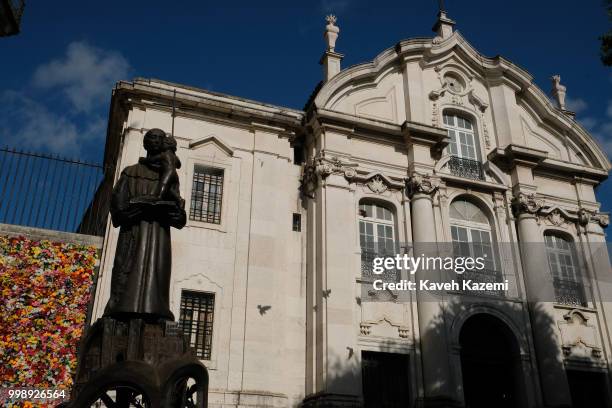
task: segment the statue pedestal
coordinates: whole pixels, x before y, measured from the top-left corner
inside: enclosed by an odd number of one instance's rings
[[[194,355],[176,322],[164,321],[157,323],[150,323],[136,317],[123,320],[108,317],[104,317],[97,320],[87,331],[80,344],[78,365],[70,401],[67,406],[78,408],[94,406],[95,402],[102,402],[106,405],[121,408],[136,407],[165,408],[181,408],[185,407],[202,408],[207,407],[208,374],[206,368]]]

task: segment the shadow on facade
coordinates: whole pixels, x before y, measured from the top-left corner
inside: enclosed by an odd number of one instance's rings
[[[398,342],[393,339],[372,338],[367,349],[353,350],[348,345],[346,355],[335,355],[329,360],[326,392],[307,397],[304,401],[303,407],[357,406],[383,408],[408,407],[520,408],[542,406],[583,408],[607,407],[607,378],[603,373],[598,387],[589,387],[588,396],[584,389],[588,374],[572,381],[575,374],[566,370],[557,321],[551,303],[531,303],[528,311],[522,303],[466,296],[454,296],[446,301],[427,305],[431,310],[438,309],[419,337],[415,336],[414,347],[409,346],[403,351],[398,350]],[[595,362],[592,356],[580,361],[585,367]]]

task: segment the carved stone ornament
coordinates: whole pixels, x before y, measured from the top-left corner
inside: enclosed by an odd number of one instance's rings
[[[549,214],[547,218],[550,223],[555,226],[559,226],[566,222],[565,221],[565,220],[561,213],[558,209],[555,209]]]
[[[610,220],[610,218],[609,214],[599,213],[594,217],[596,217],[599,224],[602,228],[606,228],[609,224]]]
[[[318,177],[316,171],[316,166],[311,163],[309,164],[304,164],[302,168],[302,175],[300,181],[300,187],[299,189],[303,195],[309,198],[315,198],[315,192],[318,182]]]
[[[609,213],[593,212],[591,213],[590,214],[589,221],[592,222],[599,224],[602,228],[606,228],[609,224]]]
[[[578,220],[579,224],[583,226],[587,225],[590,221],[592,216],[592,213],[585,209],[582,208],[578,210]]]
[[[372,177],[366,184],[371,191],[378,194],[384,193],[388,188],[388,187],[385,182],[379,175]]]
[[[334,156],[330,159],[323,157],[316,157],[309,163],[303,165],[302,172],[302,176],[300,182],[300,191],[307,197],[314,198],[314,193],[318,184],[319,178],[324,179],[332,174],[342,174],[347,180],[351,180],[356,177],[357,174],[355,169],[358,165],[341,161],[339,158]]]
[[[470,74],[468,84],[462,90],[461,88],[453,89],[441,74],[442,69],[436,66],[435,70],[441,83],[441,87],[430,92],[429,97],[432,101],[436,101],[447,93],[451,94],[450,101],[452,103],[459,106],[463,105],[463,97],[467,96],[468,101],[482,113],[485,112],[489,105],[482,99],[476,95],[472,84],[474,77]]]
[[[386,317],[376,320],[372,320],[362,321],[360,324],[360,335],[365,336],[394,338],[406,339],[410,337],[410,328],[400,324],[392,322],[392,320]]]
[[[597,344],[596,327],[588,323],[589,317],[581,311],[574,309],[563,316],[565,320],[557,322],[561,334],[562,348],[565,358],[582,360],[601,359],[601,349]]]
[[[340,159],[335,156],[330,159],[323,157],[319,157],[315,159],[317,173],[321,175],[322,179],[332,174],[343,174],[346,179],[350,180],[356,176],[356,171],[354,168],[358,166],[357,164],[348,163],[344,162]]]
[[[437,191],[439,187],[439,180],[435,178],[428,174],[422,175],[424,174],[414,173],[407,181],[407,187],[409,195],[411,196],[418,193],[431,195]]]
[[[610,218],[609,214],[595,211],[592,211],[582,208],[577,211],[577,219],[578,223],[582,226],[586,226],[587,224],[591,222],[599,224],[602,228],[606,228],[609,224]]]
[[[527,193],[520,193],[514,197],[513,204],[514,209],[517,215],[522,213],[535,214],[542,209],[544,205],[544,201],[536,198],[536,193],[525,194]]]

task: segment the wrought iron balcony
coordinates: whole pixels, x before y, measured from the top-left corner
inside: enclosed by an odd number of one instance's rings
[[[467,270],[461,275],[461,280],[465,281],[470,280],[475,283],[500,283],[504,281],[502,273],[499,271],[482,269],[484,270],[471,269],[473,270]],[[477,295],[484,294],[484,295],[502,297],[505,295],[504,291],[490,290],[486,290],[482,291],[481,290],[477,291],[469,291],[469,293]]]
[[[481,162],[476,160],[469,159],[463,158],[456,156],[452,156],[449,161],[448,164],[451,174],[462,177],[480,180],[484,180],[484,174]]]
[[[583,283],[572,280],[567,280],[555,278],[553,281],[555,292],[555,302],[559,304],[578,306],[586,306],[586,301]]]
[[[373,260],[378,257],[385,257],[393,255],[382,251],[368,251],[362,248],[361,257],[361,278],[365,281],[381,280],[384,282],[398,282],[400,276],[399,271],[395,269],[385,269],[382,274],[375,274],[373,271]]]

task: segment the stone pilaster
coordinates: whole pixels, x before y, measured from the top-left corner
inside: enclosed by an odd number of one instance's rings
[[[445,318],[441,300],[426,291],[417,291],[417,296],[419,327],[419,344],[423,370],[424,394],[423,407],[451,407],[460,406],[460,400],[457,394],[457,386],[454,382],[449,357],[447,335],[444,329],[445,325],[441,323]],[[407,187],[411,200],[411,214],[414,252],[414,256],[419,256],[423,253],[430,256],[437,240],[433,204],[433,197],[439,188],[440,182],[434,176],[415,173],[408,179]],[[417,282],[421,279],[428,279],[425,272],[417,272]]]
[[[517,220],[517,227],[529,309],[532,323],[534,344],[540,380],[545,407],[551,407],[559,408],[571,406],[571,399],[568,382],[563,363],[560,340],[556,331],[554,308],[553,303],[555,294],[553,282],[545,251],[544,238],[538,223],[538,213],[544,205],[543,201],[537,199],[535,194],[518,193],[515,197],[513,203],[515,213]]]

